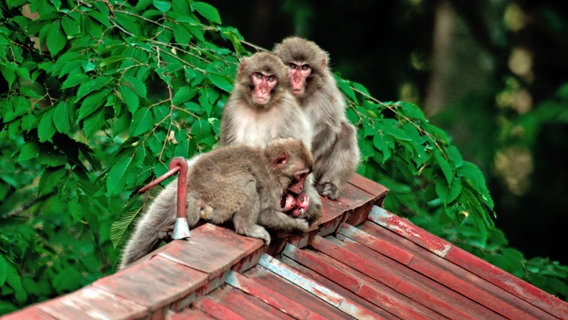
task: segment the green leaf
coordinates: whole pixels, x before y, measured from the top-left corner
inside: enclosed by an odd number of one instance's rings
[[[66,101],[61,101],[56,105],[54,109],[53,120],[55,127],[60,133],[69,133],[73,125],[74,111],[71,105]]]
[[[439,149],[434,150],[434,156],[440,168],[446,179],[448,185],[451,185],[454,176],[453,173],[452,169],[448,162],[444,157]]]
[[[154,0],[153,2],[153,6],[161,12],[164,13],[170,10],[171,9],[171,5],[170,4],[168,1],[164,1]]]
[[[350,99],[354,101],[358,101],[357,100],[355,93],[350,86],[347,81],[346,81],[335,75],[335,78],[338,86],[343,93]]]
[[[53,117],[54,109],[50,109],[47,111],[42,115],[38,125],[38,134],[39,140],[40,142],[44,142],[49,140],[52,138],[56,131],[56,129],[53,123]]]
[[[56,169],[47,169],[42,175],[39,182],[39,195],[46,195],[53,191],[58,186],[62,186],[63,184],[61,180],[67,173],[66,169],[61,167]]]
[[[92,80],[88,76],[83,73],[79,72],[73,72],[75,73],[70,73],[67,77],[67,78],[63,83],[61,89],[66,89],[74,87],[87,81],[91,81]]]
[[[198,13],[204,17],[209,21],[214,23],[221,24],[221,19],[218,11],[216,8],[209,4],[204,2],[193,2],[191,5],[193,10],[197,11]]]
[[[115,19],[117,23],[127,31],[133,34],[134,35],[141,35],[142,32],[140,26],[135,19],[137,19],[129,15],[119,12],[115,12]]]
[[[38,157],[39,153],[39,147],[36,143],[32,142],[28,142],[21,147],[19,157],[18,155],[17,161],[20,162],[26,161]]]
[[[79,88],[76,95],[75,102],[77,102],[82,98],[92,92],[99,90],[114,80],[111,77],[107,76],[101,76],[94,79],[82,83]]]
[[[77,288],[77,284],[82,283],[83,278],[80,272],[76,270],[75,266],[68,266],[64,268],[64,269],[57,273],[53,279],[53,284],[59,293],[63,293]]]
[[[124,77],[126,81],[126,85],[130,85],[136,94],[142,98],[146,98],[147,96],[147,88],[144,82],[138,78],[137,77],[129,76]]]
[[[133,197],[129,202],[126,207],[128,209],[132,208],[132,210],[125,210],[125,213],[121,215],[119,219],[112,223],[110,231],[110,238],[114,246],[117,247],[121,244],[126,237],[126,233],[130,226],[134,224],[134,222],[138,216],[143,212],[144,206],[139,204],[140,201],[136,201],[141,197]],[[132,205],[137,204],[139,205]]]
[[[68,37],[74,37],[80,35],[81,31],[80,27],[80,23],[69,15],[67,15],[62,17],[61,24],[63,30]]]
[[[231,80],[227,77],[223,75],[219,74],[211,73],[207,73],[207,77],[214,85],[228,93],[231,93],[233,86],[233,84]]]
[[[130,87],[124,85],[120,87],[120,91],[123,99],[126,104],[128,109],[130,113],[134,114],[138,109],[140,104],[138,96]]]
[[[129,173],[128,170],[129,166],[132,162],[133,158],[131,155],[126,155],[119,159],[109,171],[106,177],[106,186],[108,195],[112,195],[119,194],[125,186],[126,179]]]
[[[54,57],[66,46],[67,40],[62,30],[59,22],[53,22],[49,28],[46,39],[46,44],[49,51],[52,57]]]
[[[101,110],[96,111],[87,117],[83,122],[83,129],[87,138],[91,138],[93,134],[102,128],[105,123],[105,119],[104,115],[105,111],[104,109],[99,109]]]
[[[138,136],[152,129],[155,123],[153,115],[149,108],[142,108],[137,111],[134,115],[132,120],[132,124],[130,128],[130,131],[133,136]]]
[[[4,284],[7,278],[7,274],[8,262],[0,252],[0,286],[1,288]]]
[[[189,43],[191,39],[191,34],[187,28],[183,25],[179,24],[173,26],[173,33],[175,41],[179,44],[180,44],[184,45]]]
[[[184,86],[177,90],[173,98],[172,103],[173,104],[177,106],[181,105],[182,103],[187,101],[189,100],[195,95],[196,91],[192,88],[188,86]]]
[[[198,140],[198,141],[211,135],[212,134],[211,127],[210,123],[205,119],[200,119],[194,123],[191,127],[190,132],[191,136],[192,136]]]
[[[376,149],[380,150],[383,154],[383,156],[381,162],[383,163],[387,161],[391,156],[392,155],[391,148],[395,147],[394,146],[394,143],[391,138],[387,136],[382,133],[379,133],[373,136],[373,145],[374,145]]]
[[[14,289],[15,293],[15,297],[17,301],[21,303],[27,299],[27,294],[23,288],[21,281],[21,277],[15,268],[12,264],[8,263],[6,266],[6,281],[10,287]]]
[[[423,113],[420,109],[419,107],[412,103],[406,102],[398,102],[398,104],[401,108],[403,110],[403,114],[406,116],[414,119],[425,120],[424,114]]]
[[[110,92],[110,89],[104,89],[88,96],[84,99],[79,109],[78,120],[79,121],[85,118],[101,107],[105,102],[107,97]]]
[[[16,67],[15,63],[4,63],[0,64],[0,71],[2,75],[8,84],[8,88],[11,89],[13,83],[16,79]]]

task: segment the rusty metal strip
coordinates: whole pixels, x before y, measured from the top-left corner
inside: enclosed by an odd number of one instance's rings
[[[235,288],[254,296],[271,306],[297,319],[302,319],[325,320],[326,318],[305,307],[300,303],[294,300],[280,294],[261,284],[238,273],[231,270],[227,274],[225,278],[225,282]]]
[[[283,263],[269,255],[263,254],[259,261],[259,265],[278,275],[283,278],[310,293],[320,299],[349,315],[358,319],[384,319],[353,301],[318,283],[307,276]],[[295,247],[287,243],[286,247],[294,247],[287,250],[291,250]]]

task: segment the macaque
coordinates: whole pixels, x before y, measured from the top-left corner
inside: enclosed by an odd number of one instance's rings
[[[360,152],[354,126],[347,121],[345,114],[346,103],[328,66],[329,60],[328,53],[323,50],[314,42],[297,37],[289,37],[276,45],[273,51],[288,67],[290,88],[308,119],[313,132],[311,149],[314,159],[314,184],[320,195],[332,199],[337,199],[342,188],[346,182],[355,171],[360,161]]]
[[[221,122],[220,145],[244,144],[255,147],[262,147],[274,139],[292,137],[300,140],[309,148],[312,144],[313,133],[309,121],[298,105],[297,101],[288,89],[288,73],[287,68],[277,56],[268,52],[257,52],[251,56],[242,59],[239,65],[232,92],[224,108]],[[311,222],[320,217],[322,210],[322,204],[317,191],[313,185],[313,174],[307,178],[305,197],[294,199],[294,205],[287,207],[294,217],[302,217]]]
[[[267,246],[272,239],[266,228],[274,230],[306,232],[310,224],[304,219],[292,217],[282,211],[282,199],[290,195],[301,195],[313,162],[310,150],[298,139],[288,138],[272,140],[263,148],[256,148],[244,145],[236,145],[221,147],[193,159],[187,175],[187,218],[189,227],[194,227],[201,219],[215,224],[232,223],[236,233],[264,240]],[[148,210],[137,224],[134,233],[128,241],[122,256],[121,269],[142,257],[157,247],[161,241],[169,238],[177,216],[177,179],[167,185],[152,202]]]

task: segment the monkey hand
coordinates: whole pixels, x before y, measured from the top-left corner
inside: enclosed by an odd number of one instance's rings
[[[337,186],[330,182],[323,182],[325,183],[317,184],[316,187],[320,195],[327,198],[332,200],[336,200],[338,198],[339,194],[339,190]]]
[[[242,233],[248,236],[264,240],[264,241],[267,247],[270,244],[271,240],[270,234],[268,232],[265,228],[259,225],[254,225],[249,229],[243,230],[243,232]]]
[[[296,227],[299,231],[303,232],[307,232],[309,228],[309,224],[307,220],[303,219],[295,219],[296,223]]]

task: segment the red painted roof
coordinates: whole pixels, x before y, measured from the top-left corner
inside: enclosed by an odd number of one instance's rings
[[[324,200],[324,217],[305,235],[275,235],[270,248],[264,247],[261,240],[240,236],[222,227],[206,224],[191,231],[191,239],[173,241],[126,269],[96,281],[92,284],[73,293],[31,306],[1,319],[134,319],[150,317],[154,319],[351,319],[568,319],[568,303],[557,298],[474,256],[379,207],[388,191],[383,187],[356,174],[338,201]]]

